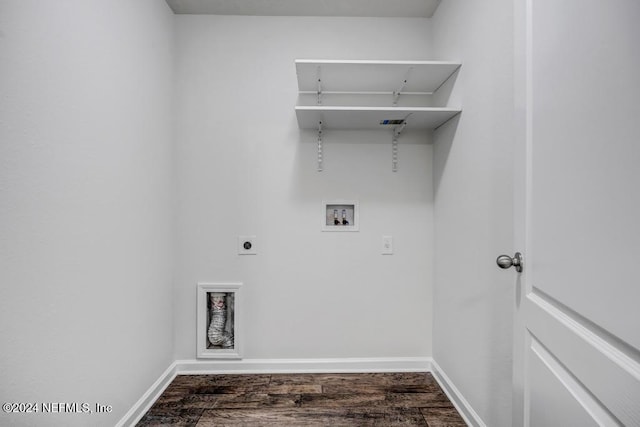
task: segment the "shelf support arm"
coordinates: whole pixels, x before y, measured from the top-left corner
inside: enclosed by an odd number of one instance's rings
[[[396,90],[394,90],[393,95],[393,106],[397,106],[398,100],[400,96],[401,92],[404,88],[406,86],[407,80],[405,79],[400,87]]]
[[[319,121],[318,129],[317,148],[317,171],[322,173],[323,169],[323,151],[322,130],[322,121]]]
[[[320,105],[322,104],[322,88],[321,73],[321,69],[319,65],[317,68],[317,104]]]
[[[409,67],[409,68],[405,74],[402,84],[400,85],[398,89],[393,91],[393,106],[397,106],[397,103],[402,91],[405,87],[408,81],[409,77],[410,74],[413,68],[414,67]]]

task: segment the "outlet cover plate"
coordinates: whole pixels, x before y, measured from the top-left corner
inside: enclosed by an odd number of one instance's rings
[[[256,235],[250,236],[238,236],[238,255],[257,255]]]

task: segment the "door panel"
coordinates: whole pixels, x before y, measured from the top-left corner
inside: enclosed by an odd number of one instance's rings
[[[517,289],[514,360],[514,426],[612,425],[640,426],[640,286],[635,267],[640,259],[640,29],[640,2],[633,0],[515,0],[515,82],[518,192],[516,198],[516,249],[525,252],[524,272],[515,279]]]
[[[533,0],[532,5],[532,137],[532,186],[531,223],[532,249],[535,260],[534,286],[593,321],[614,335],[636,347],[640,347],[640,329],[636,314],[640,293],[635,266],[639,264],[640,244],[640,175],[640,26],[640,2],[624,0],[603,1],[599,0]]]
[[[556,425],[569,426],[598,426],[599,423],[570,391],[570,388],[566,387],[566,379],[567,375],[548,352],[544,352],[541,345],[534,338],[529,352],[531,376],[531,385],[532,393],[530,399],[531,425],[538,426],[552,426]]]
[[[634,360],[628,357],[624,350],[610,344],[610,340],[603,339],[604,333],[599,333],[596,327],[565,307],[558,306],[553,300],[535,291],[529,294],[523,307],[529,333],[533,336],[531,346],[539,358],[549,361],[555,361],[556,365],[562,368],[555,371],[564,373],[565,383],[569,390],[588,412],[594,413],[601,412],[609,415],[600,419],[613,420],[606,425],[632,425],[640,419],[640,405],[637,399],[640,394],[640,372]],[[534,393],[539,382],[532,370],[529,374],[532,381],[531,389]]]

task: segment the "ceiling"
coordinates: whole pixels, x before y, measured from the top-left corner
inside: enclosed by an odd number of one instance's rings
[[[205,14],[228,15],[281,16],[337,16],[352,17],[420,17],[427,18],[432,17],[441,0],[166,0],[167,3],[176,14]]]

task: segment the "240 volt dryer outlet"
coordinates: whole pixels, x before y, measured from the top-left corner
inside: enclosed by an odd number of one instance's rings
[[[251,236],[238,236],[238,255],[256,255],[257,251],[256,236],[255,235]]]

